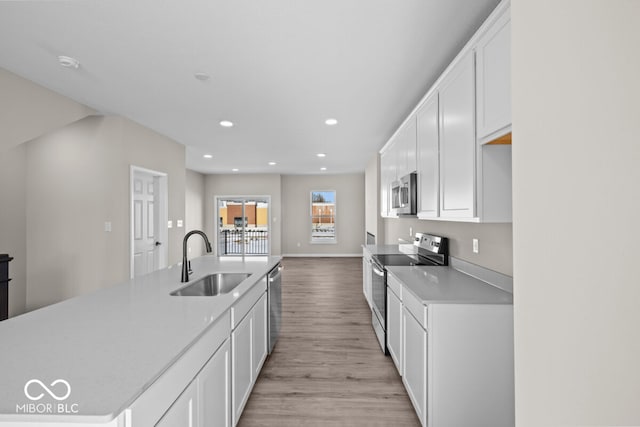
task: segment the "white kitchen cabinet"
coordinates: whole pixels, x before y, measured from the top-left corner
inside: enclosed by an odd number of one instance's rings
[[[416,142],[416,116],[412,115],[400,128],[396,135],[394,147],[396,151],[396,175],[398,179],[416,171],[417,167]]]
[[[267,333],[267,295],[265,292],[263,295],[254,307],[252,314],[254,319],[253,352],[252,366],[253,368],[253,381],[255,382],[266,359],[268,353],[267,348]]]
[[[434,218],[439,216],[439,184],[440,180],[439,159],[439,113],[438,92],[434,92],[429,98],[428,97],[416,113],[417,123],[417,163],[419,196],[418,201],[418,212],[417,214],[419,218]]]
[[[401,296],[394,293],[393,288],[391,287],[387,287],[387,347],[390,355],[399,373],[402,375],[403,365],[403,350],[402,345],[403,341],[402,330],[402,307]]]
[[[477,135],[479,143],[485,143],[511,132],[511,42],[510,9],[506,7],[493,25],[481,36],[476,46],[477,116]]]
[[[380,154],[380,193],[381,215],[383,217],[390,217],[394,216],[391,209],[391,183],[397,179],[396,170],[396,158],[397,158],[395,149],[392,144],[389,148]]]
[[[403,372],[402,379],[410,399],[423,426],[427,426],[427,383],[428,379],[427,360],[427,356],[428,336],[427,332],[405,306],[402,310],[403,352]]]
[[[230,379],[231,371],[230,348],[230,341],[228,338],[211,358],[199,374],[197,378],[198,388],[198,425],[201,427],[231,427],[231,383]]]
[[[253,335],[254,319],[251,313],[246,316],[232,332],[232,385],[233,397],[232,401],[233,409],[233,425],[236,425],[240,417],[242,411],[252,389],[253,369],[252,357],[253,355]]]
[[[368,304],[371,309],[372,305],[372,277],[371,256],[365,249],[363,252],[363,262],[362,266],[363,270],[363,293]]]
[[[173,404],[156,425],[158,427],[198,427],[198,391],[197,382],[195,379],[182,393],[178,399]]]
[[[473,218],[475,214],[476,147],[475,138],[475,79],[474,52],[469,49],[459,60],[447,74],[439,87],[440,125],[440,216],[446,218]]]
[[[425,305],[402,285],[402,379],[410,399],[423,426],[466,426],[475,425],[505,427],[514,425],[513,326],[513,306],[509,304],[460,304],[450,303]]]
[[[267,300],[266,292],[262,290],[257,303],[251,293],[241,300],[237,307],[236,313],[232,316],[234,327],[231,334],[232,372],[232,402],[233,420],[232,425],[236,425],[246,404],[267,354],[267,340],[266,336],[267,314],[266,306]],[[245,313],[244,317],[236,324],[238,318]],[[247,311],[246,306],[250,304],[254,303]]]

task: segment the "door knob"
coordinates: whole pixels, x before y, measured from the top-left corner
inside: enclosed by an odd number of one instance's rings
[[[159,246],[163,244],[162,243],[158,241],[156,241],[155,244],[155,246]]]

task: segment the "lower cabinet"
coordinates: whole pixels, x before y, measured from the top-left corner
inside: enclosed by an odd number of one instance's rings
[[[173,404],[156,425],[158,427],[194,427],[199,426],[197,418],[198,394],[197,382],[195,379],[183,392],[177,400]]]
[[[406,308],[402,308],[402,334],[403,350],[402,348],[403,360],[402,379],[408,394],[422,425],[427,425],[427,371],[427,332]]]
[[[160,427],[229,427],[231,419],[230,414],[230,346],[228,338],[209,360],[196,377],[182,393],[156,425]]]
[[[230,397],[231,385],[230,378],[231,372],[230,343],[228,339],[208,362],[197,377],[198,391],[198,425],[201,427],[229,427],[231,424],[231,395]]]
[[[231,335],[232,349],[232,387],[233,425],[236,425],[247,401],[267,354],[266,303],[266,292],[261,297],[251,310],[238,324],[233,330]]]
[[[368,304],[371,309],[372,305],[372,269],[371,265],[370,254],[368,257],[366,253],[363,256],[363,261],[362,265],[363,271],[363,293]]]
[[[402,319],[402,303],[399,297],[393,291],[390,286],[387,289],[387,348],[401,376],[403,372],[403,352]]]

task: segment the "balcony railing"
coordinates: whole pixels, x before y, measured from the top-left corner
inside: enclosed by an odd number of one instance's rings
[[[225,255],[240,255],[244,253],[246,255],[268,255],[268,231],[262,230],[223,229],[220,232],[221,253]]]

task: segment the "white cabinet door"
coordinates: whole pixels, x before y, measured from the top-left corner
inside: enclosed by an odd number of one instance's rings
[[[473,52],[469,50],[451,70],[443,81],[439,89],[440,119],[440,201],[441,217],[466,218],[472,218],[475,214],[475,151],[476,147],[475,138],[475,87],[474,58]]]
[[[232,396],[233,418],[233,425],[237,424],[241,413],[248,398],[252,387],[253,367],[252,359],[253,355],[253,316],[249,312],[232,333]]]
[[[388,287],[387,290],[387,347],[392,358],[400,374],[402,375],[402,303],[398,296]]]
[[[396,166],[397,172],[396,174],[398,179],[408,174],[416,171],[416,115],[410,117],[404,125],[400,129],[396,135],[396,141],[394,144],[396,151]]]
[[[396,153],[394,147],[392,146],[380,155],[380,179],[381,217],[387,217],[392,215],[391,208],[391,183],[396,180],[396,167],[395,163],[396,159]]]
[[[267,295],[265,292],[263,295],[253,308],[252,313],[254,325],[253,334],[253,358],[252,362],[253,370],[252,384],[256,381],[267,355]]]
[[[478,138],[481,143],[488,142],[509,132],[511,123],[511,42],[510,13],[508,7],[504,13],[488,30],[479,41],[476,47],[477,75],[477,100]]]
[[[231,371],[230,348],[229,340],[226,340],[207,363],[200,373],[197,378],[198,384],[199,427],[231,427],[231,384],[230,379]]]
[[[193,381],[183,392],[177,400],[172,405],[156,425],[158,427],[197,427],[197,417],[198,395],[197,381]]]
[[[369,255],[365,253],[363,256],[363,291],[365,298],[370,308],[371,308],[372,304],[372,262]]]
[[[426,425],[427,413],[427,333],[407,309],[403,307],[402,311],[403,351],[403,372],[402,379],[411,401],[423,426]]]
[[[439,183],[440,179],[439,162],[439,115],[438,92],[429,97],[417,112],[417,128],[418,178],[419,182],[418,186],[420,193],[418,211],[418,217],[423,218],[431,218],[439,216]]]

